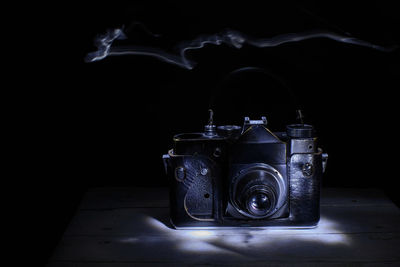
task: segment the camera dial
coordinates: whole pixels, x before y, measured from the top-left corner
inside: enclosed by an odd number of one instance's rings
[[[292,138],[310,138],[314,137],[315,134],[314,129],[312,125],[304,124],[291,124],[286,127],[287,133],[288,136]]]
[[[242,127],[235,125],[223,125],[217,127],[217,131],[220,136],[224,136],[225,137],[234,139],[239,137],[241,133]]]

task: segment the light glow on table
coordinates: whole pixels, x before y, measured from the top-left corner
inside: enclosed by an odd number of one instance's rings
[[[284,246],[280,249],[284,249],[285,244],[292,243],[291,245],[306,246],[312,243],[319,243],[322,245],[335,245],[339,244],[347,246],[351,244],[351,240],[345,234],[341,233],[339,225],[332,220],[322,217],[317,228],[309,229],[249,228],[219,229],[179,230],[171,229],[158,220],[149,216],[145,216],[145,221],[148,226],[155,231],[156,235],[149,234],[121,239],[122,243],[149,242],[165,242],[173,243],[180,251],[193,252],[222,253],[238,253],[246,251],[258,251],[264,248],[270,247],[273,249],[279,249],[278,246]]]

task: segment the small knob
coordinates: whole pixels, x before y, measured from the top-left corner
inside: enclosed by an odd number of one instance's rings
[[[213,136],[217,134],[216,131],[216,126],[214,125],[208,125],[210,124],[206,125],[205,124],[204,129],[205,135],[209,136]]]
[[[209,119],[208,123],[209,125],[213,125],[213,119],[214,113],[212,109],[207,110],[209,111]]]
[[[216,125],[213,124],[213,116],[214,114],[212,109],[209,109],[209,117],[208,124],[204,126],[205,135],[208,136],[213,136],[217,135],[216,129]]]

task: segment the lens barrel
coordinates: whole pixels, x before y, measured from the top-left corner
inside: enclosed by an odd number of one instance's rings
[[[243,215],[250,218],[259,219],[272,216],[279,208],[282,204],[282,197],[285,197],[285,188],[282,177],[277,170],[265,164],[262,164],[243,170],[233,180],[231,192],[231,200],[236,209]]]
[[[252,214],[258,215],[262,215],[267,214],[271,207],[271,202],[269,197],[265,194],[260,192],[257,192],[250,197],[247,203],[248,209]]]
[[[250,187],[244,194],[241,202],[241,206],[250,214],[257,217],[263,217],[268,215],[274,208],[276,204],[276,193],[270,186],[264,185],[256,185]]]

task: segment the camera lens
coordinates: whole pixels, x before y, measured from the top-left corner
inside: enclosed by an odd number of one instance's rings
[[[256,181],[249,182],[243,192],[239,202],[245,212],[251,216],[255,218],[260,218],[268,216],[276,206],[276,192],[271,186],[266,184],[259,180],[254,180]]]
[[[251,196],[248,202],[248,209],[251,213],[259,215],[262,215],[267,214],[271,207],[271,202],[266,194],[260,193],[256,193]]]
[[[286,191],[282,176],[274,169],[264,164],[254,166],[241,171],[239,175],[233,178],[231,192],[231,202],[241,214],[249,218],[260,219],[272,216],[283,204],[285,197],[286,199],[285,193]]]

